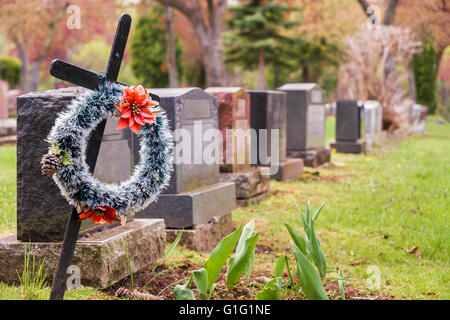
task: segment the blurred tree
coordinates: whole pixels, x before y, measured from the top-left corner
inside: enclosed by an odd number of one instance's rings
[[[389,25],[393,24],[395,19],[397,7],[398,5],[398,0],[386,0],[384,5],[385,9],[384,17],[382,21],[383,26],[384,25]],[[373,13],[373,12],[370,8],[371,4],[369,1],[365,0],[358,0],[358,1],[366,14],[370,19]]]
[[[0,56],[0,79],[2,79],[8,82],[10,88],[14,88],[19,84],[21,69],[21,61],[13,57],[5,56]]]
[[[85,41],[97,34],[103,34],[106,30],[110,31],[108,21],[116,20],[115,11],[118,6],[117,1],[113,0],[98,1],[80,0],[49,0],[45,1],[37,0],[20,1],[16,0],[3,0],[0,14],[1,28],[5,33],[9,40],[13,42],[22,64],[21,79],[21,88],[24,92],[37,90],[41,68],[45,62],[56,56],[60,58],[66,55],[70,48],[81,41]],[[69,28],[68,20],[72,14],[66,10],[73,4],[79,9],[81,23],[80,28]]]
[[[226,71],[222,56],[222,39],[223,19],[226,12],[227,0],[206,0],[202,1],[196,0],[155,0],[163,5],[173,7],[184,15],[191,24],[195,31],[201,47],[207,86],[221,86],[226,85]]]
[[[134,74],[138,77],[140,82],[146,87],[150,88],[159,87],[169,87],[169,77],[166,56],[168,48],[168,36],[166,30],[166,25],[164,19],[165,10],[162,6],[155,4],[151,8],[146,15],[139,18],[131,43],[132,62],[131,63]],[[182,60],[182,50],[180,44],[176,40],[175,57],[179,81],[183,73]]]
[[[436,85],[437,75],[436,54],[434,41],[429,39],[424,43],[422,52],[415,57],[413,61],[413,68],[416,81],[417,102],[429,107],[431,113],[434,113],[436,106]]]
[[[169,86],[173,88],[179,87],[177,62],[176,55],[177,45],[176,38],[174,30],[173,17],[172,9],[169,5],[166,8],[166,20],[167,38],[168,40],[166,54],[166,58],[168,70],[169,82]]]
[[[265,76],[265,65],[271,65],[275,67],[274,72],[278,73],[280,68],[287,68],[292,67],[290,61],[294,58],[296,53],[293,49],[294,41],[292,38],[283,35],[283,31],[299,24],[299,21],[287,21],[290,10],[289,7],[283,4],[277,4],[273,1],[267,2],[260,0],[253,0],[245,4],[230,7],[231,15],[228,25],[231,32],[227,34],[226,41],[226,63],[242,65],[251,68],[259,65],[259,72],[258,89],[266,89]]]

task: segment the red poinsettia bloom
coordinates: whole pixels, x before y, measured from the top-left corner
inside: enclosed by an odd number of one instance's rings
[[[120,218],[116,215],[116,211],[114,208],[107,206],[103,207],[97,207],[94,209],[85,211],[80,214],[79,215],[79,219],[82,220],[86,219],[90,219],[95,223],[102,223],[106,222],[111,223],[115,221],[121,222]]]
[[[121,117],[116,129],[120,130],[129,126],[134,133],[138,133],[142,126],[148,123],[153,123],[157,120],[149,108],[160,104],[156,101],[152,100],[147,91],[140,84],[136,87],[126,87],[124,90],[124,95],[119,105],[116,106],[121,113]]]

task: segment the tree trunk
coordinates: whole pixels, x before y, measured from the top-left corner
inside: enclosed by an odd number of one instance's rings
[[[178,80],[178,74],[176,60],[176,42],[173,25],[172,14],[172,9],[169,5],[166,8],[166,14],[167,36],[167,47],[166,58],[168,70],[169,80],[169,87],[174,88],[179,87]]]
[[[383,25],[389,25],[393,24],[394,20],[395,20],[396,10],[398,4],[398,0],[388,0],[387,6],[386,7],[383,21]],[[371,18],[371,14],[369,12],[370,3],[366,0],[358,0],[358,1],[367,17]]]
[[[30,82],[29,87],[30,91],[37,91],[38,85],[39,84],[40,68],[42,61],[42,59],[38,59],[34,61],[33,61],[32,65]]]
[[[303,82],[308,83],[309,81],[309,70],[307,64],[308,63],[303,63],[302,68],[302,80]]]
[[[265,67],[264,50],[265,49],[261,48],[259,50],[259,72],[258,89],[260,90],[264,90],[266,89],[265,80]]]
[[[278,88],[280,85],[280,69],[278,64],[276,63],[275,63],[273,68],[274,76],[274,88]]]
[[[396,13],[396,9],[398,4],[398,0],[389,0],[388,4],[387,4],[385,13],[383,21],[384,26],[385,25],[392,25],[394,22]]]
[[[21,61],[21,73],[20,84],[21,90],[25,93],[29,91],[28,86],[28,57],[27,53],[19,42],[15,42],[19,57]]]
[[[409,91],[411,99],[415,102],[416,102],[417,98],[416,90],[414,73],[412,65],[412,61],[408,64],[407,70],[409,86]]]
[[[172,0],[156,0],[160,3],[166,6],[170,6],[180,11],[191,23],[198,37],[202,51],[202,55],[205,68],[206,82],[207,86],[226,86],[226,69],[222,57],[222,30],[223,20],[226,12],[227,0],[221,0],[216,1],[208,0],[208,14],[206,22],[202,14],[203,10],[198,1]]]

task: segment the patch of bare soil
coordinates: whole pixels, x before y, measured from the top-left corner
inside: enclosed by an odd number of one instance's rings
[[[165,265],[160,265],[154,273],[150,269],[141,271],[133,275],[134,291],[145,295],[138,294],[127,297],[130,299],[138,299],[145,298],[146,293],[151,299],[174,300],[175,298],[173,292],[175,285],[185,283],[189,277],[191,271],[202,267],[199,266],[187,263],[172,269]],[[269,280],[272,275],[271,271],[253,271],[248,281],[244,276],[234,290],[228,290],[226,287],[225,277],[226,271],[224,267],[216,282],[217,285],[214,291],[213,300],[252,300],[264,285],[264,282]],[[350,285],[345,285],[345,295],[347,300],[390,300],[395,297],[390,296],[369,294]],[[111,296],[116,298],[116,292],[121,288],[126,288],[131,290],[131,278],[128,277],[105,291]],[[331,300],[339,300],[341,299],[337,283],[333,282],[324,286]],[[289,300],[299,299],[304,301],[306,297],[297,298],[292,292],[284,299]],[[155,278],[143,289],[144,285],[154,277]],[[156,277],[157,273],[163,273]],[[284,277],[287,278],[287,273]]]

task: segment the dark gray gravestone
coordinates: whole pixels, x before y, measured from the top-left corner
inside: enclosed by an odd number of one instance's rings
[[[330,150],[325,148],[325,125],[326,113],[323,90],[316,83],[288,83],[277,89],[287,93],[287,155],[290,157],[296,157],[304,159],[306,165],[314,167],[330,161]]]
[[[56,184],[50,183],[48,178],[41,175],[40,157],[47,152],[49,144],[44,141],[50,131],[59,112],[63,111],[71,101],[84,93],[86,89],[77,87],[31,93],[18,97],[17,142],[17,234],[18,240],[27,241],[52,242],[62,240],[67,221],[67,213],[72,208],[62,196]],[[105,182],[117,182],[128,177],[133,167],[133,136],[129,128],[119,131],[114,129],[117,120],[108,118],[101,145],[94,176]],[[90,229],[94,226],[89,220],[82,223],[81,230],[85,231]]]
[[[180,137],[176,142],[174,170],[168,187],[159,196],[157,201],[153,203],[146,209],[138,213],[136,217],[157,218],[165,218],[166,228],[187,228],[207,223],[214,217],[220,217],[230,213],[236,206],[234,183],[226,182],[219,182],[219,163],[206,163],[202,156],[206,146],[212,142],[202,138],[205,132],[212,129],[218,130],[217,99],[198,88],[182,88],[178,89],[148,89],[149,92],[160,96],[160,105],[166,112],[171,129],[174,133],[184,131],[190,138],[190,142],[184,145],[190,147],[190,158],[184,154],[187,150],[180,152],[178,148],[184,143]],[[135,148],[135,160],[139,159],[138,148]]]
[[[250,127],[256,134],[252,136],[251,163],[261,166],[271,166],[270,174],[273,178],[279,180],[286,180],[296,176],[302,172],[303,168],[303,161],[300,159],[288,159],[286,153],[286,93],[280,91],[268,90],[248,90],[250,97]],[[278,140],[272,141],[272,130],[278,130]],[[279,168],[276,172],[272,168]],[[261,134],[266,136],[266,138],[262,138]]]
[[[364,109],[362,104],[355,100],[338,100],[336,106],[336,142],[331,143],[331,147],[336,149],[337,152],[348,153],[358,153],[365,152],[365,142],[362,138],[362,133],[365,131],[363,117],[363,111]]]
[[[258,143],[256,148],[253,147],[251,156],[252,162],[255,158],[257,161],[257,165],[265,166],[271,164],[264,161],[266,160],[261,158],[261,153],[267,153],[267,157],[272,157],[271,151],[273,146],[272,143],[278,143],[278,158],[280,163],[286,159],[286,94],[282,92],[270,90],[246,90],[250,95],[250,127],[259,134],[260,130],[268,130],[267,145],[267,150],[259,150],[261,149],[265,149],[265,146]],[[272,142],[271,139],[270,130],[279,130],[279,142]],[[256,150],[256,154],[252,152]]]

